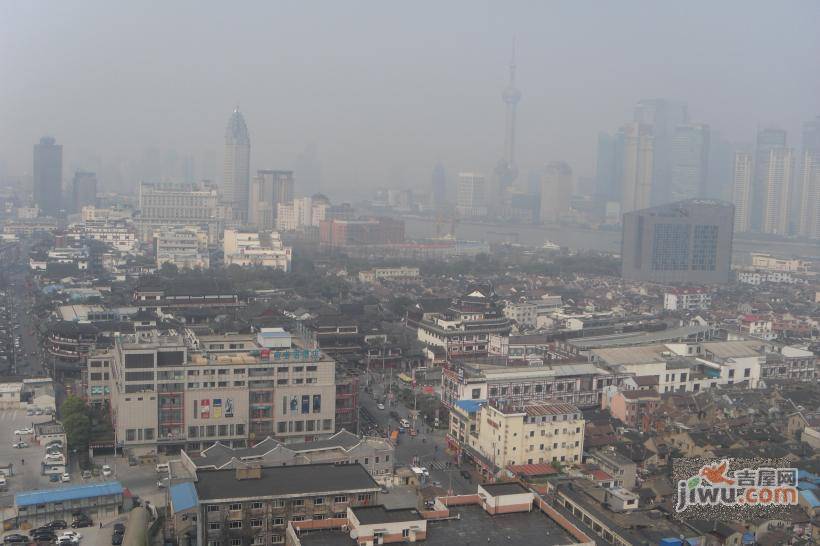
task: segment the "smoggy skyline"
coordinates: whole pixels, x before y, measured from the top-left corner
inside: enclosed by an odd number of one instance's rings
[[[501,93],[506,84],[512,39],[517,41],[517,85],[524,96],[518,106],[517,154],[521,180],[551,160],[566,160],[578,176],[594,175],[597,132],[612,131],[631,118],[634,105],[640,98],[663,97],[687,101],[692,120],[704,122],[732,142],[752,142],[757,126],[774,124],[789,131],[789,145],[800,147],[800,125],[820,113],[820,37],[816,31],[820,3],[799,0],[774,6],[761,2],[692,2],[676,5],[642,2],[595,4],[520,2],[424,2],[398,6],[374,2],[301,4],[252,2],[237,6],[216,2],[176,2],[155,5],[84,2],[6,2],[0,5],[0,159],[3,176],[31,175],[32,147],[45,134],[64,146],[64,182],[78,169],[97,170],[102,190],[113,187],[115,178],[131,187],[151,173],[144,163],[174,164],[169,173],[178,177],[185,156],[191,156],[194,178],[211,178],[221,184],[225,125],[237,104],[246,118],[251,141],[251,169],[295,169],[297,193],[301,193],[299,159],[312,146],[321,164],[322,190],[339,197],[350,188],[405,187],[429,191],[432,168],[439,159],[446,166],[449,185],[461,169],[489,174],[504,152],[504,109]]]

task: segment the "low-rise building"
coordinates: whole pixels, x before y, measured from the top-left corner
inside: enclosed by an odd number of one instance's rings
[[[512,465],[548,463],[554,461],[570,464],[580,462],[583,450],[584,420],[580,410],[571,404],[549,403],[530,403],[520,406],[507,405],[503,406],[485,405],[480,408],[478,418],[478,440],[476,446],[479,452],[500,469]]]
[[[415,267],[394,267],[374,268],[370,270],[360,272],[358,276],[360,282],[369,283],[374,283],[383,280],[404,280],[415,279],[419,277],[419,268]]]
[[[291,271],[292,253],[292,248],[284,245],[278,232],[274,231],[262,236],[256,232],[244,232],[231,229],[224,231],[223,244],[224,261],[225,265],[237,265],[242,267],[253,266],[269,267],[287,272]]]
[[[168,262],[179,268],[196,268],[207,269],[210,265],[208,246],[208,236],[206,232],[196,227],[183,227],[179,226],[165,228],[154,233],[153,242],[157,268]]]
[[[660,404],[661,398],[655,390],[616,390],[612,395],[603,397],[603,409],[608,409],[611,415],[629,427],[644,432],[649,432],[651,428],[651,419]]]
[[[15,495],[14,500],[18,513],[17,521],[18,525],[26,523],[32,527],[40,526],[57,519],[71,521],[73,512],[82,511],[94,519],[110,520],[118,516],[123,500],[123,486],[117,481],[107,481],[99,483],[76,485],[68,485],[52,489],[20,492]]]
[[[664,293],[664,310],[690,312],[710,309],[712,297],[710,292],[703,288],[680,288]]]
[[[243,468],[198,472],[195,486],[199,505],[197,521],[197,544],[205,545],[243,543],[265,545],[284,543],[287,526],[292,522],[327,519],[337,519],[347,523],[348,509],[376,505],[381,488],[362,465],[315,464],[292,466]]]

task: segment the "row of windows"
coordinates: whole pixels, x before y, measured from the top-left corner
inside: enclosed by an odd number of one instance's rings
[[[328,499],[327,497],[314,497],[310,499],[294,499],[289,502],[289,507],[303,507],[307,505],[306,500],[310,500],[310,504],[317,506],[321,506],[325,505]],[[233,512],[242,510],[245,505],[252,510],[258,510],[264,508],[264,503],[259,501],[255,501],[247,503],[235,502],[227,505],[227,509]],[[284,508],[286,503],[285,499],[274,499],[268,502],[272,508]],[[350,495],[337,495],[333,497],[333,504],[345,503],[350,500]],[[207,512],[211,513],[222,511],[225,505],[211,504],[207,506]],[[365,494],[358,494],[356,498],[358,502],[364,502],[368,500],[371,495]],[[284,524],[283,518],[273,518],[273,525]],[[275,523],[280,520],[283,523]]]
[[[277,423],[277,433],[284,434],[284,433],[303,432],[308,432],[324,430],[327,431],[333,429],[333,419],[328,419],[320,420],[311,420],[281,421]]]
[[[126,429],[126,441],[140,441],[145,440],[150,441],[154,440],[155,434],[155,430],[152,428],[147,428],[143,429]]]
[[[194,438],[203,437],[203,438],[219,436],[232,436],[236,435],[240,436],[244,436],[245,432],[245,424],[231,424],[228,425],[188,426],[188,438]]]

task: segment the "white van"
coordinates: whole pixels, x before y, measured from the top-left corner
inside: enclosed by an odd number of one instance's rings
[[[159,473],[168,473],[170,472],[170,468],[168,463],[160,463],[156,465],[156,472]]]

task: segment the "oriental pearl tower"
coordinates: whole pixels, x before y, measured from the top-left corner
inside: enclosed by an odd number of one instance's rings
[[[509,69],[509,82],[501,95],[506,107],[504,156],[497,164],[495,171],[497,178],[500,197],[504,198],[508,190],[518,176],[518,170],[515,159],[516,109],[522,95],[515,85],[515,43],[514,41]]]

